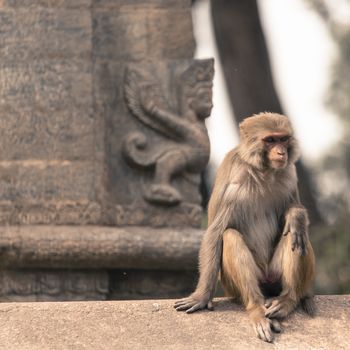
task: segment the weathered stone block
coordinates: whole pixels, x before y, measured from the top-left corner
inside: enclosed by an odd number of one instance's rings
[[[192,30],[191,0],[0,0],[0,226],[0,261],[3,268],[19,270],[4,272],[0,277],[0,298],[15,300],[103,299],[110,292],[116,297],[125,291],[117,274],[108,276],[115,292],[106,291],[106,269],[163,269],[165,263],[169,269],[190,270],[189,275],[195,270],[200,231],[187,229],[200,226],[202,210],[198,188],[199,174],[207,160],[209,149],[203,120],[208,116],[212,103],[199,104],[201,111],[191,107],[188,102],[189,97],[199,100],[196,91],[205,91],[206,98],[211,97],[212,62],[205,62],[209,70],[199,90],[195,80],[203,74],[195,69],[203,64],[192,60],[195,46]],[[155,160],[151,166],[139,165],[130,148],[136,140],[135,134],[145,138]],[[154,290],[156,278],[148,271],[150,278],[143,277],[149,294]],[[161,226],[187,228],[176,232],[153,229]],[[121,227],[108,229],[102,225],[121,226],[144,226],[124,231]],[[169,290],[172,281],[163,274],[164,290]],[[127,72],[139,74],[140,79],[131,79]],[[56,269],[76,269],[76,274]],[[141,120],[137,108],[143,109]],[[162,158],[157,148],[165,152]],[[183,281],[188,287],[188,278]]]
[[[7,61],[14,63],[23,62],[28,62],[28,60],[55,59],[66,59],[70,61],[73,59],[90,59],[91,55],[91,13],[89,9],[82,10],[80,9],[48,9],[39,7],[12,9],[2,9],[0,5],[0,56],[2,62]]]
[[[47,8],[88,8],[91,6],[92,0],[0,0],[0,8],[4,7],[15,8],[42,8],[40,7]]]
[[[4,7],[15,8],[41,7],[46,8],[68,8],[72,9],[79,8],[102,7],[114,9],[127,8],[143,7],[162,8],[183,8],[188,9],[191,5],[191,0],[117,0],[0,0],[0,8]]]
[[[88,223],[95,224],[103,221],[100,204],[96,202],[96,193],[99,189],[94,172],[94,165],[90,162],[83,162],[32,160],[25,161],[6,161],[0,162],[0,224],[62,224],[67,223],[75,224]]]
[[[0,299],[1,303],[9,301],[13,302],[24,301],[28,302],[33,301],[68,301],[95,300],[148,299],[171,297],[177,298],[191,292],[195,286],[197,275],[196,271],[175,271],[153,270],[133,270],[125,269],[103,271],[69,270],[13,270],[0,272]]]
[[[59,1],[3,0],[0,7],[0,53],[2,60],[0,67],[0,146],[3,174],[0,178],[4,186],[0,192],[0,199],[4,212],[2,219],[15,223],[40,223],[49,223],[50,218],[57,217],[52,223],[72,222],[76,223],[85,207],[104,207],[104,215],[93,210],[87,221],[85,213],[80,216],[83,223],[105,223],[117,225],[139,225],[164,226],[185,225],[198,226],[201,222],[198,190],[186,191],[187,185],[177,179],[173,180],[187,197],[176,209],[157,207],[148,212],[146,202],[139,200],[140,186],[133,183],[140,181],[140,173],[149,178],[149,171],[138,172],[128,168],[121,153],[121,143],[124,135],[132,128],[138,127],[137,122],[133,121],[125,107],[123,84],[125,68],[125,62],[156,58],[188,58],[193,56],[194,45],[189,1],[171,1],[166,4],[158,0],[146,1]],[[73,216],[67,216],[67,210],[62,214],[59,208],[65,207],[72,202],[79,208]],[[17,203],[16,210],[10,209],[11,203]],[[38,214],[39,206],[43,206],[43,215]],[[163,140],[154,134],[155,142]]]
[[[193,33],[191,12],[187,9],[182,11],[169,11],[157,10],[150,12],[147,19],[150,33],[148,40],[148,55],[151,57],[159,57],[171,59],[192,58],[194,54],[195,44],[194,38],[192,34]],[[174,30],[174,28],[181,28],[181,30]]]
[[[197,271],[185,271],[181,270],[177,271],[153,270],[139,270],[121,269],[119,270],[114,270],[110,272],[110,284],[109,288],[110,292],[108,299],[113,300],[127,299],[126,300],[158,298],[179,298],[192,292],[195,288],[197,279],[198,279]]]
[[[93,6],[100,8],[120,9],[124,9],[147,8],[157,8],[176,9],[181,8],[179,9],[184,9],[188,10],[191,6],[191,0],[165,0],[167,1],[161,0],[92,0]]]
[[[104,170],[103,161],[100,154],[102,145],[99,139],[103,126],[98,126],[93,114],[93,78],[91,9],[87,2],[81,1],[70,2],[64,1],[54,2],[50,1],[32,2],[3,1],[0,7],[0,86],[0,189],[1,224],[57,224],[102,223],[100,202],[104,192],[102,183]]]
[[[147,43],[147,20],[143,11],[122,12],[112,12],[108,10],[94,10],[93,23],[93,36],[94,58],[108,61],[115,60],[141,59],[146,57],[148,52]]]
[[[71,300],[105,300],[108,293],[108,274],[103,271],[95,272],[97,271],[75,271],[57,270],[53,271],[37,270],[31,271],[4,271],[0,272],[0,301],[48,301]]]
[[[94,33],[93,37],[94,51],[95,58],[99,60],[116,60],[129,61],[146,60],[156,58],[166,59],[177,58],[192,58],[194,51],[195,44],[192,34],[192,21],[190,11],[180,10],[173,11],[161,9],[157,10],[149,9],[137,9],[130,11],[120,11],[112,12],[107,9],[95,9],[93,27]],[[181,28],[181,30],[174,30],[174,28]]]
[[[4,63],[0,64],[0,158],[5,160],[14,159],[64,159],[68,160],[93,158],[94,138],[94,126],[92,98],[91,63],[85,62],[76,63],[65,61],[46,60],[39,62],[30,62],[26,64]]]
[[[74,161],[76,162],[64,161],[54,161],[29,160],[25,161],[10,161],[0,162],[0,179],[1,183],[0,190],[0,198],[4,200],[15,200],[19,202],[35,200],[49,201],[55,199],[63,199],[75,201],[81,199],[87,200],[92,197],[94,193],[94,185],[93,166],[90,162]]]
[[[197,259],[199,247],[203,231],[189,228],[185,229],[165,228],[161,229],[138,227],[127,227],[123,228],[92,226],[40,226],[0,227],[0,267],[7,268],[28,269],[32,268],[71,269],[115,269],[184,270],[197,270]]]

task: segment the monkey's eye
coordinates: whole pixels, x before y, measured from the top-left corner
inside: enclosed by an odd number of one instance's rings
[[[284,136],[280,138],[280,142],[287,142],[290,138],[290,136]]]
[[[274,143],[275,141],[276,140],[272,137],[267,137],[263,139],[265,142],[270,143]]]

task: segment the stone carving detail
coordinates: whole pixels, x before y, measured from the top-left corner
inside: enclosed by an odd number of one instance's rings
[[[207,132],[204,121],[210,114],[212,106],[212,81],[214,72],[212,59],[207,60],[191,60],[179,65],[174,64],[169,66],[167,74],[162,73],[161,77],[168,76],[167,83],[159,80],[154,72],[160,69],[155,66],[146,68],[144,64],[142,68],[136,67],[130,67],[126,70],[124,91],[126,104],[131,113],[145,126],[162,136],[161,142],[156,141],[141,131],[132,132],[124,138],[122,148],[123,154],[130,165],[139,167],[152,169],[154,176],[151,184],[144,185],[143,194],[144,199],[153,204],[170,205],[178,205],[182,200],[182,195],[172,182],[174,177],[183,176],[189,180],[193,179],[193,174],[198,174],[204,169],[209,159],[210,146]]]
[[[105,300],[109,292],[108,283],[108,274],[104,271],[90,271],[44,270],[10,270],[10,271],[0,271],[0,301],[41,301],[74,300],[87,300],[91,299],[98,300]]]

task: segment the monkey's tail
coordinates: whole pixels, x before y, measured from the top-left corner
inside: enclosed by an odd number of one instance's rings
[[[313,296],[306,296],[301,299],[300,304],[302,308],[306,313],[312,317],[315,316],[316,312],[316,304],[315,304]]]
[[[124,140],[122,144],[122,152],[127,161],[133,164],[143,167],[148,167],[153,166],[156,162],[167,150],[163,148],[158,150],[150,150],[148,144],[147,138],[144,133],[138,132],[133,132],[128,135]]]

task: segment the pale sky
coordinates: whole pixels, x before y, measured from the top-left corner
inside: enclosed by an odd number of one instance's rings
[[[331,64],[337,53],[336,47],[322,21],[314,11],[302,0],[259,0],[259,7],[269,50],[276,87],[286,114],[292,119],[302,150],[302,156],[310,162],[318,160],[341,136],[341,128],[335,115],[324,106],[325,99],[329,82]],[[212,146],[211,162],[215,167],[220,163],[226,153],[238,143],[237,131],[232,122],[232,111],[225,89],[225,85],[215,44],[209,9],[209,0],[202,0],[197,2],[193,15],[195,35],[197,42],[196,58],[203,58],[214,57],[216,61],[213,98],[214,106],[212,114],[207,123]],[[345,0],[332,0],[341,2]]]

